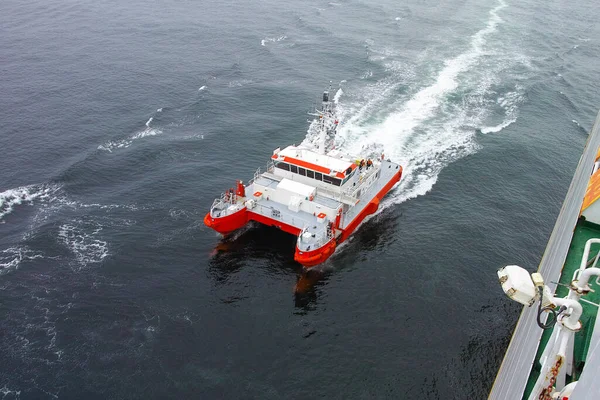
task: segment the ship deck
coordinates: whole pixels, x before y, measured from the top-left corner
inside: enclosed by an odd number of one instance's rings
[[[574,361],[575,373],[571,380],[578,380],[588,353],[598,311],[598,306],[594,305],[600,303],[600,283],[598,279],[590,281],[590,287],[595,291],[582,296],[581,304],[583,308],[583,313],[580,320],[583,326],[582,330],[575,335],[574,354]],[[575,273],[579,268],[587,240],[594,238],[600,238],[600,226],[580,220],[575,229],[568,253],[555,294],[556,297],[565,297],[569,291],[568,286],[574,278]],[[552,328],[543,332],[539,347],[535,358],[535,362],[530,375],[523,398],[527,399],[540,373],[540,369],[538,361],[552,333]],[[589,254],[588,267],[591,267],[596,257],[600,252],[600,244],[593,244]],[[600,261],[596,266],[600,266]]]
[[[597,117],[578,165],[540,264],[538,270],[544,277],[549,288],[554,291],[557,285],[553,282],[559,281],[572,240],[585,193],[600,143],[600,112]],[[542,338],[542,331],[536,324],[537,307],[524,307],[519,319],[490,393],[488,400],[499,400],[523,398],[536,355],[539,342]],[[564,273],[566,279],[571,279],[573,274]]]
[[[357,216],[361,214],[369,204],[369,203],[390,181],[398,171],[399,165],[390,161],[383,160],[381,163],[380,176],[371,186],[363,190],[358,202],[354,199],[345,194],[336,193],[319,187],[313,201],[314,202],[323,206],[334,209],[338,207],[341,203],[354,204],[342,218],[341,227],[343,229],[347,228]],[[289,210],[286,204],[282,204],[274,201],[262,198],[256,201],[256,207],[249,211],[261,215],[274,221],[274,223],[280,221],[301,230],[309,226],[314,226],[317,222],[317,218],[312,214],[301,211],[293,211]],[[255,178],[255,183],[273,190],[275,190],[282,178],[267,172]],[[249,190],[253,191],[254,187]]]

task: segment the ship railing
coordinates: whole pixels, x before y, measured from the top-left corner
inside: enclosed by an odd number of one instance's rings
[[[313,232],[306,226],[301,232],[298,238],[298,246],[301,251],[308,251],[320,248],[332,240],[335,236],[334,231],[331,226],[326,227],[326,229],[318,232]],[[307,232],[311,233],[311,236],[309,240],[305,240],[302,235]]]
[[[262,174],[262,170],[259,166],[255,172],[252,179],[248,182],[248,186],[252,185]],[[271,159],[266,165],[266,169],[265,172],[273,173],[275,167],[274,163]]]
[[[260,176],[261,174],[261,170],[259,166],[255,172],[252,179],[250,180],[248,184],[249,186],[253,184]]]
[[[238,197],[236,193],[222,193],[220,197],[215,199],[210,209],[212,213],[213,210],[222,211],[226,209],[230,205],[236,204],[238,201]]]
[[[344,193],[351,197],[356,197],[356,193],[362,189],[363,192],[376,181],[374,180],[366,187],[365,182],[374,174],[381,170],[381,167],[373,167],[366,170],[359,180],[359,185],[355,187],[348,188]]]

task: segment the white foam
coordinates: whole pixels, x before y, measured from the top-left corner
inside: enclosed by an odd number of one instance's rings
[[[202,86],[198,89],[198,91],[202,91],[206,89],[208,87],[204,85]]]
[[[487,127],[481,129],[481,132],[485,134],[491,133],[495,133],[499,132],[513,123],[516,122],[516,118],[512,119],[506,120],[500,124],[495,126]]]
[[[266,46],[267,43],[278,42],[288,39],[286,35],[282,35],[278,37],[266,38],[261,40],[261,46]]]
[[[83,266],[93,263],[100,263],[105,257],[109,255],[107,242],[97,238],[102,230],[102,226],[96,222],[88,222],[81,220],[75,220],[70,223],[61,225],[59,229],[58,238],[74,255],[78,263]]]
[[[229,88],[240,87],[253,83],[253,81],[248,79],[241,79],[239,80],[230,81],[228,84],[228,86]]]
[[[335,104],[339,103],[339,100],[341,96],[342,96],[344,92],[343,92],[342,88],[339,88],[334,96],[333,100]]]
[[[518,116],[518,107],[522,102],[524,98],[522,87],[517,86],[515,91],[506,93],[502,96],[498,97],[497,102],[504,110],[505,114],[505,118],[502,123],[492,126],[488,126],[481,129],[481,132],[485,134],[490,133],[497,133],[504,129],[516,121]]]
[[[4,398],[10,394],[12,399],[13,397],[17,399],[20,398],[21,391],[19,390],[13,390],[8,388],[5,383],[5,385],[1,388],[0,389],[0,394],[2,394]]]
[[[52,196],[58,191],[59,187],[54,185],[30,185],[13,189],[9,189],[0,193],[0,223],[4,223],[3,218],[12,212],[16,206],[26,203],[27,204],[33,204],[34,200],[47,200],[52,199]]]
[[[23,261],[34,260],[34,259],[43,258],[43,254],[34,251],[24,246],[20,247],[10,247],[6,249],[0,251],[0,275],[10,271],[18,268]]]
[[[145,124],[146,128],[134,134],[127,138],[114,141],[109,141],[102,145],[100,145],[96,148],[99,150],[111,152],[114,150],[130,147],[134,141],[142,138],[154,136],[162,134],[162,130],[149,126],[153,120],[151,116]]]

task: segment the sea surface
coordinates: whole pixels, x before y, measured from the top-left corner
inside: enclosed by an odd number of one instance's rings
[[[486,399],[521,309],[502,295],[495,271],[505,264],[519,264],[533,271],[539,263],[600,103],[600,3],[596,1],[472,0],[387,0],[227,1],[3,0],[0,5],[0,399],[476,399]],[[354,153],[370,145],[385,145],[386,156],[404,165],[405,175],[374,215],[319,270],[306,274],[293,259],[295,238],[270,227],[251,226],[223,239],[201,222],[215,197],[266,164],[274,148],[304,141],[308,129],[307,114],[330,84],[342,118],[338,146]]]

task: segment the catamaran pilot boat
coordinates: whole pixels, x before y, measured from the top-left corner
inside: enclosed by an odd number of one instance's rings
[[[252,180],[245,186],[242,181],[237,181],[235,189],[230,189],[214,201],[204,220],[205,225],[224,235],[228,234],[253,221],[269,226],[273,226],[298,237],[294,259],[305,267],[311,267],[324,262],[333,254],[337,246],[348,238],[368,215],[372,214],[378,209],[380,201],[400,180],[403,171],[401,166],[385,158],[383,154],[359,156],[352,156],[335,149],[335,136],[339,125],[335,112],[335,104],[329,100],[329,92],[325,91],[323,96],[321,109],[315,112],[311,128],[315,131],[316,143],[307,143],[275,149],[265,171],[257,170]]]

